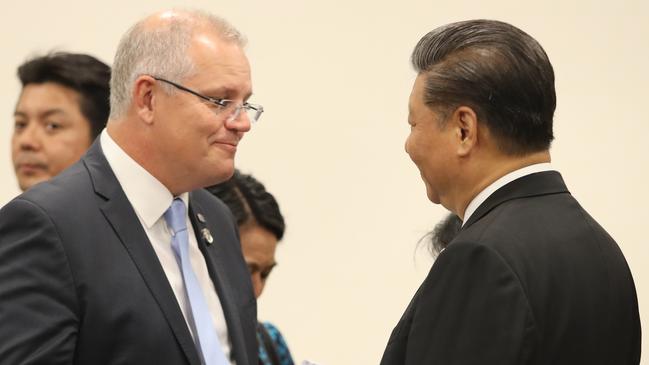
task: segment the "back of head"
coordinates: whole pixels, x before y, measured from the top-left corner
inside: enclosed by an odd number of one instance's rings
[[[91,129],[93,140],[105,126],[109,115],[109,83],[112,71],[108,65],[89,55],[60,52],[56,52],[28,60],[19,67],[17,73],[23,87],[29,84],[39,84],[49,82],[56,83],[76,91],[80,96],[80,109],[85,118],[91,123]]]
[[[548,149],[553,138],[552,123],[556,103],[553,69],[546,54],[537,41],[521,30],[507,23],[491,20],[471,20],[446,25],[431,31],[420,40],[412,53],[411,62],[417,72],[426,75],[425,102],[431,108],[447,113],[462,105],[472,108],[497,140],[502,152],[512,155],[523,155]]]
[[[242,46],[246,43],[241,33],[225,20],[221,18],[208,13],[196,10],[169,10],[146,18],[137,23],[126,32],[119,43],[113,65],[113,73],[110,81],[111,93],[110,99],[111,111],[110,119],[118,119],[124,115],[129,105],[134,81],[140,76],[147,74],[172,80],[181,81],[185,78],[193,76],[195,66],[188,53],[191,37],[197,29],[201,28],[210,30],[221,36],[224,40],[236,43]],[[164,85],[167,92],[172,93],[176,91],[172,86]]]
[[[278,204],[273,195],[266,190],[263,184],[250,175],[244,174],[236,169],[233,176],[229,181],[209,187],[206,189],[222,200],[229,208],[232,212],[240,227],[251,223],[255,223],[272,233],[278,240],[282,239],[285,229],[285,223]]]

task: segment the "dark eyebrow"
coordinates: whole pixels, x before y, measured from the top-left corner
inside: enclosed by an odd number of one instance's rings
[[[40,114],[42,116],[40,117],[45,117],[50,116],[54,114],[59,114],[66,115],[66,112],[61,109],[55,108],[56,109],[51,109],[47,110]]]
[[[52,108],[54,109],[49,109],[44,111],[39,114],[40,117],[46,117],[50,116],[54,114],[59,114],[66,115],[65,111],[61,109],[57,108]],[[27,117],[27,113],[22,112],[18,110],[14,112],[14,116]]]

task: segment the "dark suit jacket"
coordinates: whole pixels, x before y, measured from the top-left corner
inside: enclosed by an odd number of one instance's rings
[[[615,365],[640,364],[640,326],[636,293],[631,274],[618,245],[586,212],[569,193],[559,173],[553,171],[533,174],[517,179],[498,190],[479,207],[456,237],[439,256],[392,333],[382,359],[381,365],[465,365],[472,364],[597,365],[602,364]]]
[[[178,304],[160,263],[134,211],[108,164],[97,140],[85,156],[77,163],[49,182],[39,184],[10,202],[0,210],[0,364],[200,364],[199,356]],[[189,213],[212,280],[216,287],[225,315],[234,357],[238,365],[257,365],[256,322],[256,304],[248,271],[242,256],[236,224],[225,205],[206,191],[200,190],[189,193]],[[214,235],[214,243],[209,246],[199,233],[205,227]],[[195,219],[198,212],[205,216],[205,224]]]

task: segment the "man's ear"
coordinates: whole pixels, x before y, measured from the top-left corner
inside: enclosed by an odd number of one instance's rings
[[[467,106],[459,106],[453,113],[451,117],[455,126],[457,142],[457,152],[459,156],[467,156],[477,145],[479,141],[478,128],[479,128],[477,116],[473,109]]]
[[[154,100],[153,89],[155,85],[155,79],[147,75],[142,75],[135,80],[132,95],[132,104],[137,114],[146,124],[153,124],[153,114]]]

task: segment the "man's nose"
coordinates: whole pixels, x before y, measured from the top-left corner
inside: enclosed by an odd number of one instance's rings
[[[35,123],[30,123],[21,130],[17,133],[16,139],[17,138],[19,146],[21,150],[37,150],[41,148],[42,144],[42,139],[41,132],[38,127]]]
[[[252,281],[254,293],[256,298],[259,298],[263,289],[263,282],[260,274],[258,273],[252,275]]]
[[[236,130],[238,132],[248,132],[251,128],[251,121],[249,116],[245,109],[241,109],[238,114],[235,118],[231,118],[226,121],[226,126],[230,129]]]

